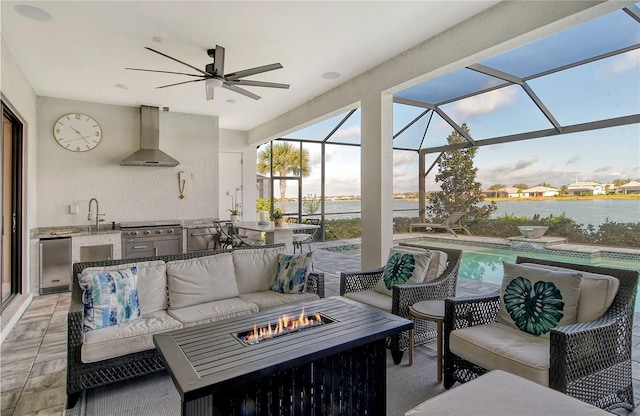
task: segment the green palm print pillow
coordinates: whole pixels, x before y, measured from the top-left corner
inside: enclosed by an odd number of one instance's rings
[[[509,325],[536,336],[547,336],[553,328],[572,324],[576,322],[581,277],[579,273],[570,271],[562,272],[507,263],[503,263],[504,275],[501,291],[498,321]]]
[[[393,286],[406,283],[410,284],[421,283],[424,281],[431,257],[431,252],[427,250],[407,250],[393,247],[390,251],[389,257],[384,269],[382,277],[377,283],[375,287],[375,291],[385,295],[391,296]]]

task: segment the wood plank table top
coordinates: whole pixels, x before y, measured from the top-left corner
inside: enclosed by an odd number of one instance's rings
[[[413,327],[412,321],[339,297],[332,297],[273,309],[216,322],[154,335],[154,342],[184,402],[236,386],[319,359],[379,340]],[[292,317],[299,316],[303,306],[306,315],[320,313],[336,321],[268,340],[258,344],[245,346],[231,334],[253,329],[254,324],[261,326],[276,323],[279,316],[285,313]]]

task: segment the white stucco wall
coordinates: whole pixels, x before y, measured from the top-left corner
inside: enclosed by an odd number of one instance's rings
[[[97,198],[101,213],[105,213],[105,222],[209,218],[218,216],[218,117],[160,111],[160,149],[181,162],[178,166],[169,168],[119,166],[120,161],[139,148],[140,108],[83,102],[46,97],[38,97],[38,123],[40,127],[38,139],[38,223],[39,227],[65,225],[87,225],[88,202],[92,198]],[[61,115],[76,112],[85,113],[100,123],[103,133],[102,142],[91,151],[78,153],[69,151],[59,146],[52,136],[52,127]],[[181,170],[185,172],[185,199],[179,199],[178,174]],[[78,214],[69,214],[69,205],[78,205]]]

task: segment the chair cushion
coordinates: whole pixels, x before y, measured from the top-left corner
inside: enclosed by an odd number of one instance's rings
[[[488,370],[501,369],[548,387],[548,382],[550,362],[549,356],[550,352],[549,338],[532,335],[505,324],[496,322],[486,325],[476,326],[455,330],[450,333],[449,345],[452,352],[462,358]]]
[[[373,290],[366,290],[364,291],[348,292],[343,295],[343,297],[363,303],[377,308],[384,311],[391,313],[392,309],[392,297],[385,294],[382,294]]]
[[[170,307],[174,310],[190,306],[222,299],[234,298],[239,294],[235,278],[232,254],[227,252],[214,255],[170,262],[166,264],[169,292]]]
[[[222,320],[251,313],[258,311],[258,307],[254,304],[240,299],[236,296],[231,298],[202,303],[178,309],[168,309],[168,313],[174,318],[181,322],[186,327],[190,327],[198,325]]]
[[[317,294],[308,292],[291,294],[285,293],[278,293],[271,290],[266,290],[266,291],[242,294],[238,297],[243,300],[257,305],[260,311],[280,306],[303,301],[320,299]]]
[[[254,249],[256,248],[247,249],[237,248],[232,253],[233,262],[238,290],[239,294],[257,292],[269,290],[276,280],[279,262],[278,257],[279,254],[286,254],[287,250],[285,246]]]
[[[183,327],[181,323],[168,315],[166,311],[156,311],[140,316],[137,320],[132,320],[110,327],[85,333],[81,353],[81,360],[85,363],[97,362],[155,348],[153,341],[153,334],[179,329]]]
[[[436,250],[431,250],[431,258],[424,281],[426,282],[434,280],[441,275],[446,270],[447,264],[448,256],[445,252]]]
[[[277,278],[270,290],[280,293],[304,293],[306,289],[306,285],[307,279],[311,271],[312,253],[310,252],[297,255],[285,254],[278,254],[279,261]]]
[[[600,318],[607,310],[612,303],[616,295],[619,288],[619,280],[613,276],[581,271],[582,279],[580,286],[580,295],[577,310],[577,323],[589,322]],[[522,265],[560,271],[570,271],[577,272],[574,270],[555,266],[532,263],[521,263]]]
[[[156,311],[167,309],[167,289],[166,266],[164,261],[160,260],[152,261],[127,264],[127,266],[136,266],[138,275],[137,278],[137,289],[140,309],[140,313],[144,314]],[[122,269],[124,265],[112,265],[114,266],[94,267],[84,269],[84,271],[110,271]]]
[[[425,279],[431,256],[431,252],[427,250],[418,251],[414,248],[409,250],[402,248],[393,247],[390,251],[389,257],[384,269],[382,278],[375,284],[374,291],[388,296],[392,296],[392,287],[398,284],[415,284],[422,283]]]
[[[292,239],[292,240],[294,243],[299,242],[303,242],[308,240],[311,241],[312,234],[300,233],[298,234],[293,234]]]
[[[503,262],[504,274],[500,295],[500,303],[497,321],[514,327],[533,335],[543,335],[547,337],[551,329],[576,323],[578,301],[580,293],[580,286],[581,278],[579,273],[574,272],[554,271]]]
[[[78,282],[83,291],[84,314],[83,321],[83,328],[85,332],[117,325],[140,317],[140,311],[137,290],[137,282],[138,270],[136,266],[122,265],[118,269],[107,271],[90,271],[84,270],[78,277]]]

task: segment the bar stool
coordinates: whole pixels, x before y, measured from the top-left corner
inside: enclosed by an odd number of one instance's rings
[[[443,336],[444,300],[430,300],[418,302],[409,307],[409,318],[420,319],[435,322],[437,327],[437,368],[438,374],[437,378],[438,382],[442,381],[442,360]],[[412,365],[413,361],[413,328],[409,333],[409,365]]]

